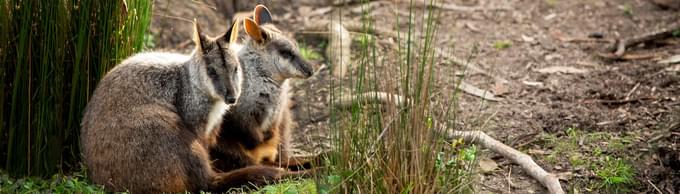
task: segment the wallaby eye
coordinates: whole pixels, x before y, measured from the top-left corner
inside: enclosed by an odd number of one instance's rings
[[[279,54],[284,58],[287,59],[291,59],[295,56],[294,55],[291,51],[287,50],[279,50]]]
[[[216,71],[215,68],[210,67],[209,69],[208,67],[208,76],[212,78],[217,78],[218,76]]]

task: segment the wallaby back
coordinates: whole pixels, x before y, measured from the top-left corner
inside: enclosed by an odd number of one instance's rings
[[[204,36],[196,24],[195,35],[196,48],[190,56],[170,53],[142,53],[127,59],[108,73],[100,82],[86,108],[81,126],[81,140],[83,159],[92,181],[105,186],[108,191],[129,191],[133,193],[158,193],[206,190],[211,191],[222,191],[244,181],[265,182],[266,178],[273,179],[281,173],[281,169],[268,167],[257,167],[243,170],[239,173],[215,173],[209,159],[208,150],[219,130],[212,130],[221,123],[223,113],[239,99],[241,79],[239,63],[235,55],[229,48],[231,29],[224,35],[213,39]],[[257,173],[262,176],[243,177],[243,171]]]

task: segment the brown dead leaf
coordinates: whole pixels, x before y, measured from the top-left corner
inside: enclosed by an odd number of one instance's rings
[[[495,95],[502,96],[508,93],[509,93],[509,91],[508,87],[504,84],[500,82],[497,82],[493,85],[492,90],[492,91]]]
[[[486,158],[481,158],[479,162],[480,170],[481,168],[482,173],[485,173],[490,172],[498,168],[498,165],[494,160]]]
[[[558,179],[566,181],[570,180],[573,176],[573,173],[571,172],[560,172],[562,173],[557,173],[557,175]]]

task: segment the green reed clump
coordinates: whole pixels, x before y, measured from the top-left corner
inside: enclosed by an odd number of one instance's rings
[[[42,176],[50,175],[58,171],[77,166],[75,162],[79,159],[79,125],[85,105],[100,78],[123,58],[143,49],[144,37],[151,18],[151,1],[143,1],[45,0],[1,0],[0,5],[0,76],[0,166],[13,176],[33,175]]]
[[[434,67],[443,61],[435,56],[435,49],[440,45],[436,42],[440,12],[427,6],[414,6],[412,1],[408,18],[397,18],[397,20],[406,20],[409,28],[404,32],[398,32],[396,48],[383,49],[376,40],[384,37],[384,35],[370,33],[386,26],[377,24],[371,16],[370,6],[365,6],[362,20],[366,34],[360,36],[358,48],[353,49],[353,73],[346,78],[331,81],[331,102],[335,102],[340,96],[355,95],[350,107],[339,107],[335,104],[330,104],[332,140],[334,149],[327,161],[327,171],[320,179],[319,191],[339,193],[468,193],[472,192],[471,179],[471,169],[476,160],[476,149],[462,144],[460,141],[451,142],[443,136],[442,130],[455,127],[451,121],[455,120],[456,104],[458,96],[456,90],[447,95],[437,97],[446,99],[432,100],[438,87],[434,81],[443,77],[455,77],[453,73]],[[371,91],[384,91],[405,97],[410,101],[402,106],[395,106],[390,103],[359,103],[378,99],[375,95],[363,96],[356,95]],[[455,80],[451,85],[456,86],[461,80]],[[342,88],[349,88],[350,92],[343,92]],[[438,3],[431,0],[429,4]]]

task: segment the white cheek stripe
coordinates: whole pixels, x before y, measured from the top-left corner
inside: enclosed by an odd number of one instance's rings
[[[207,122],[206,127],[206,135],[210,135],[211,134],[213,129],[222,122],[223,116],[226,112],[228,108],[228,106],[224,101],[220,100],[214,104],[214,105],[209,113]]]

